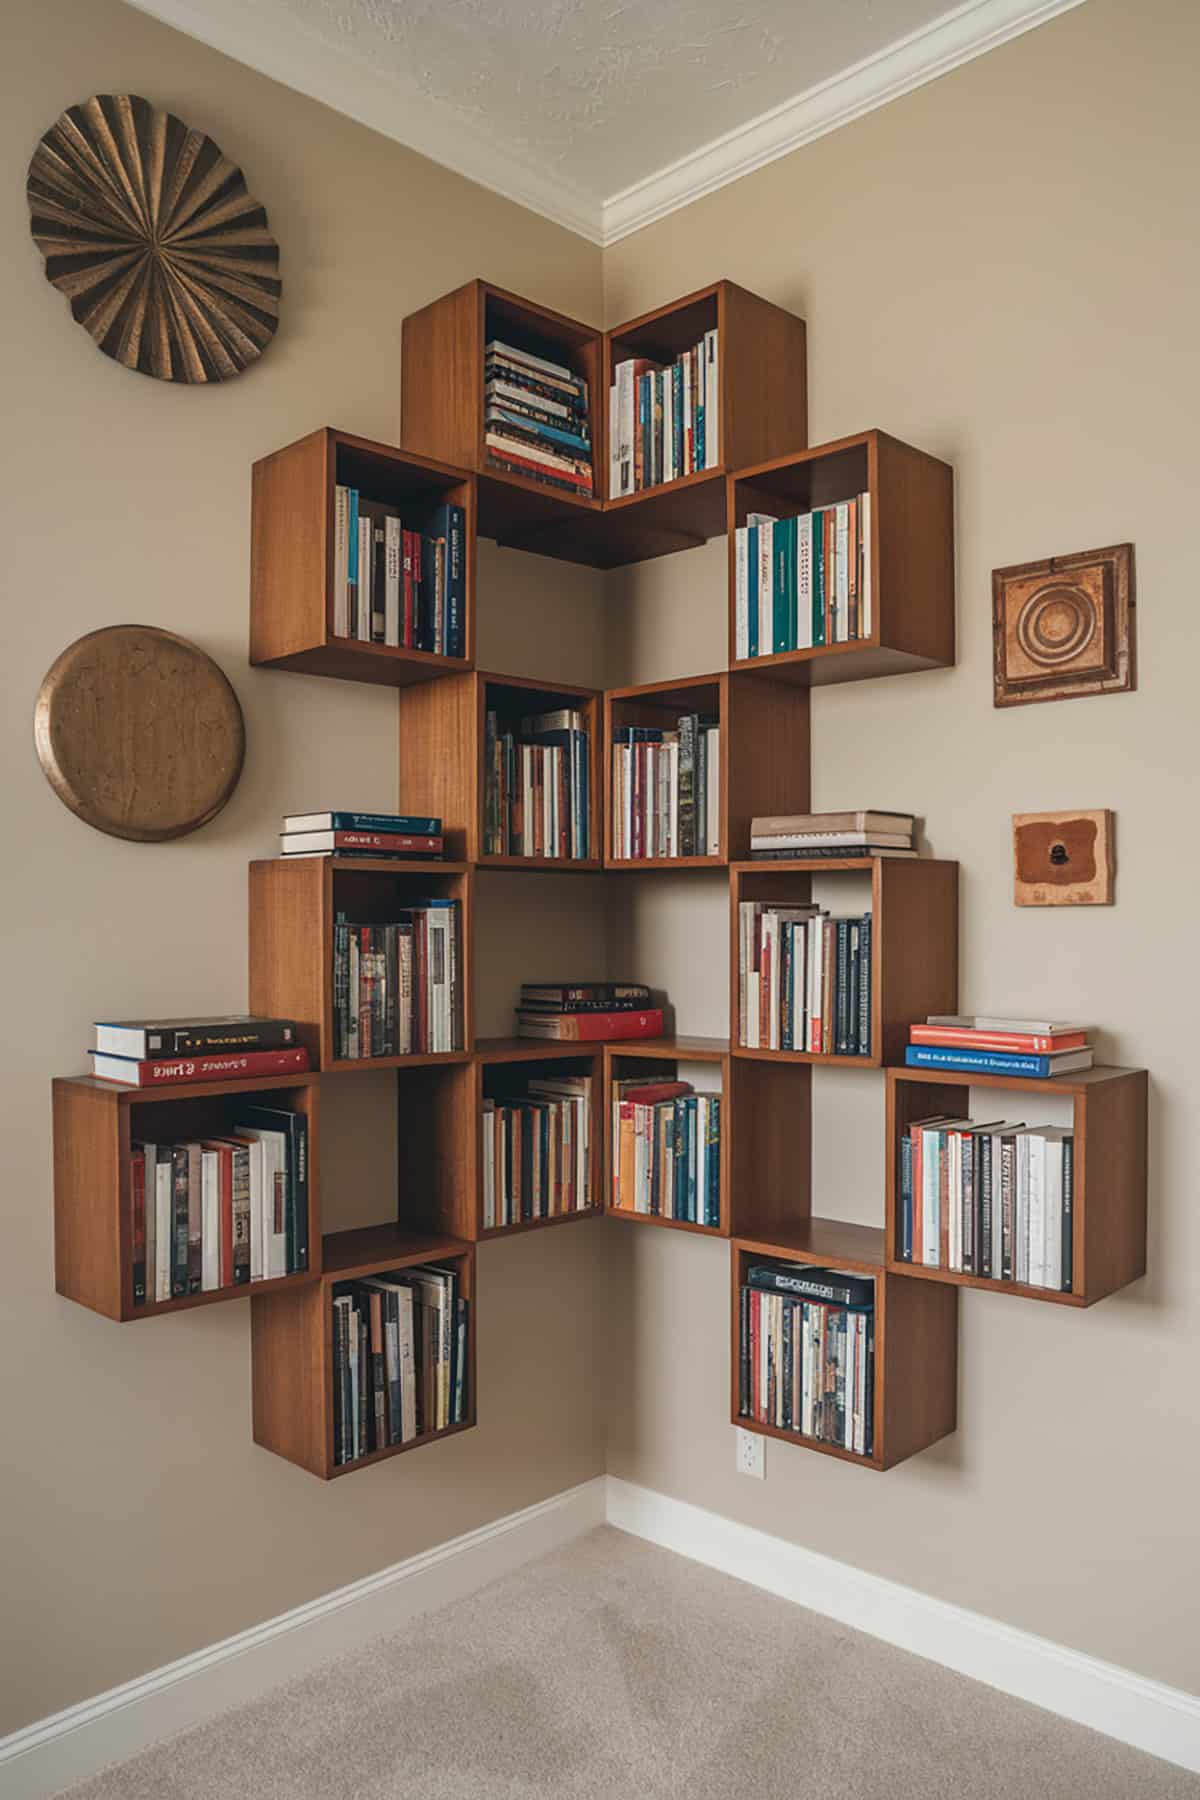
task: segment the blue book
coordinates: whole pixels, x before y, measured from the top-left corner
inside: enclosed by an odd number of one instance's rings
[[[1091,1065],[1090,1051],[1066,1052],[1060,1056],[986,1051],[974,1051],[958,1048],[917,1045],[909,1045],[906,1050],[906,1065],[917,1067],[929,1067],[1002,1076],[1048,1078],[1057,1073],[1066,1073]]]
[[[906,1130],[900,1140],[900,1236],[899,1255],[901,1260],[912,1262],[913,1226],[913,1157],[912,1134]]]
[[[348,522],[347,567],[347,581],[356,585],[359,575],[359,491],[351,487],[348,492],[349,513]]]
[[[718,1229],[720,1224],[720,1097],[714,1096],[709,1100],[708,1117],[707,1195],[706,1193],[704,1223]]]
[[[820,509],[814,509],[812,514],[811,583],[812,605],[812,647],[823,647],[825,643],[825,557],[823,535],[824,516]]]
[[[758,526],[750,524],[747,530],[748,636],[748,655],[753,658],[759,654],[758,637],[758,577],[759,573]]]
[[[674,445],[673,452],[673,465],[677,476],[682,475],[684,468],[683,436],[684,432],[683,409],[683,373],[681,364],[677,362],[671,368],[672,390],[672,425]]]
[[[584,460],[590,460],[591,448],[589,439],[575,432],[540,421],[533,425],[531,421],[519,414],[497,409],[497,416],[511,425],[540,439],[546,439],[579,454]]]
[[[437,507],[430,520],[429,533],[435,541],[440,538],[445,542],[443,574],[443,638],[442,653],[451,656],[463,656],[463,624],[465,613],[465,516],[462,507],[446,502]]]

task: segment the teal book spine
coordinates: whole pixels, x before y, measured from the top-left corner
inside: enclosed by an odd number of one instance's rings
[[[812,647],[823,647],[825,643],[825,557],[823,533],[823,513],[818,509],[813,509],[812,518]]]
[[[755,657],[760,654],[758,641],[759,633],[759,562],[758,543],[759,533],[757,525],[750,524],[747,533],[748,631],[748,657]]]

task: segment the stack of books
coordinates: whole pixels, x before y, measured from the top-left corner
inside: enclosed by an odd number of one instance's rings
[[[851,811],[756,817],[751,822],[751,858],[758,860],[816,859],[838,861],[869,857],[915,857],[915,816],[878,810]]]
[[[485,789],[484,850],[488,855],[570,859],[585,859],[591,854],[589,737],[583,712],[561,708],[502,725],[495,710],[487,711],[485,725]]]
[[[782,1263],[750,1265],[740,1297],[739,1409],[744,1418],[866,1456],[873,1454],[874,1372],[874,1279],[822,1268]]]
[[[467,1306],[456,1269],[431,1264],[335,1285],[332,1290],[334,1462],[341,1466],[373,1453],[464,1422],[467,1415]]]
[[[439,859],[444,855],[442,821],[439,817],[383,814],[351,811],[332,811],[284,816],[280,840],[282,857],[335,855],[347,858],[368,858],[388,860]]]
[[[913,1122],[900,1142],[900,1184],[897,1252],[901,1260],[990,1279],[1070,1292],[1073,1276],[1074,1139],[1071,1130],[1001,1120],[983,1123],[943,1116]]]
[[[523,983],[516,1018],[517,1036],[565,1041],[596,1041],[655,1038],[663,1033],[663,1011],[651,1005],[650,987],[640,983],[610,982],[561,983]]]
[[[721,1096],[696,1092],[690,1083],[679,1081],[647,1082],[644,1077],[612,1083],[613,1204],[617,1209],[720,1228],[720,1148]]]
[[[1084,1071],[1093,1065],[1093,1051],[1088,1042],[1086,1028],[1070,1024],[989,1016],[942,1015],[929,1017],[924,1025],[911,1025],[905,1061],[908,1066],[946,1069],[1000,1076],[1048,1078]]]
[[[567,366],[493,339],[486,346],[485,379],[485,440],[492,465],[591,499],[594,486],[587,382]]]
[[[680,717],[676,729],[630,726],[614,729],[612,756],[612,853],[615,858],[636,860],[720,855],[720,732],[718,720],[693,714]]]
[[[741,901],[738,910],[739,1005],[738,1034],[742,1047],[855,1057],[872,1055],[872,914],[836,919],[814,905],[788,907],[760,901]]]
[[[134,1304],[143,1305],[290,1275],[307,1269],[309,1221],[306,1117],[301,1113],[245,1103],[235,1110],[229,1130],[198,1140],[166,1143],[144,1140],[133,1142],[130,1155],[131,1241]]]
[[[334,539],[334,636],[340,638],[458,657],[465,655],[465,516],[462,508],[449,502],[437,506],[420,531],[404,527],[400,514],[387,503],[371,500],[350,486],[335,486]]]
[[[92,1055],[94,1077],[121,1085],[141,1088],[168,1087],[208,1082],[230,1082],[303,1072],[309,1065],[307,1049],[300,1043],[296,1022],[243,1015],[148,1021],[95,1022]]]
[[[446,1053],[461,1050],[460,951],[460,908],[458,900],[438,897],[412,900],[387,920],[355,924],[339,913],[333,932],[333,990],[335,1058],[345,1060]]]
[[[609,397],[610,445],[610,499],[719,466],[719,360],[718,331],[712,328],[696,346],[684,351],[666,368],[646,358],[628,358],[614,365]]]
[[[591,1168],[592,1076],[558,1074],[529,1080],[524,1094],[504,1099],[483,1099],[483,1228],[492,1229],[589,1210],[592,1205]]]
[[[872,634],[872,578],[870,547],[870,495],[865,493],[841,503],[795,517],[781,519],[755,512],[735,534],[735,652],[740,660],[869,639]]]

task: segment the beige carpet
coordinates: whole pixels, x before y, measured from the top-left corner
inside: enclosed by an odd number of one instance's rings
[[[760,1800],[1200,1800],[1200,1779],[615,1530],[604,1528],[470,1597],[71,1790],[72,1800]]]

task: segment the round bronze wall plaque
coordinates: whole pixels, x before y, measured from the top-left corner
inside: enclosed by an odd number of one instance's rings
[[[156,841],[185,835],[211,820],[232,795],[243,765],[245,737],[242,713],[232,686],[214,661],[193,644],[167,631],[141,625],[119,625],[92,632],[77,640],[58,657],[43,680],[35,711],[35,743],[43,771],[63,803],[86,823],[107,834],[139,841]]]

